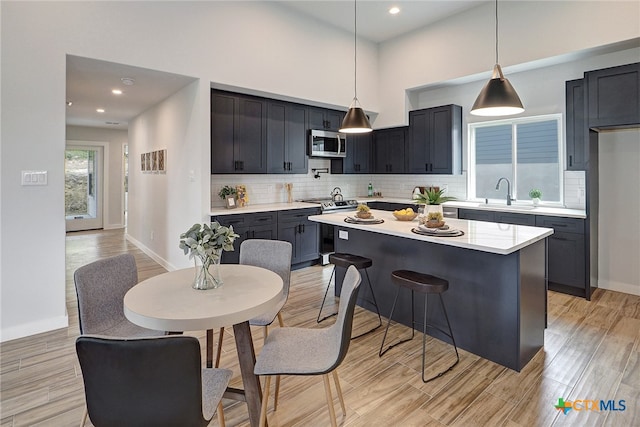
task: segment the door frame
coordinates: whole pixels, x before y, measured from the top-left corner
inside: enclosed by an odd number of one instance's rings
[[[65,151],[68,149],[103,149],[97,164],[97,179],[98,205],[100,223],[99,227],[92,226],[88,227],[82,225],[81,220],[73,220],[74,225],[78,225],[78,227],[69,227],[71,221],[65,219],[66,231],[80,231],[92,229],[104,229],[105,217],[105,212],[108,212],[108,197],[105,197],[109,190],[109,168],[105,166],[108,162],[109,154],[109,142],[73,140],[66,140]]]

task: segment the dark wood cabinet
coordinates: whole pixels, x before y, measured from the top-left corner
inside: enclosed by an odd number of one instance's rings
[[[554,234],[548,238],[548,273],[549,289],[585,297],[590,300],[590,290],[588,277],[588,268],[585,232],[585,221],[581,219],[543,216],[536,216],[536,225],[554,229]]]
[[[262,99],[258,98],[233,94],[212,90],[211,95],[211,173],[266,173],[266,104]]]
[[[267,157],[267,173],[275,174],[282,173],[292,174],[294,173],[303,174],[308,172],[308,159],[306,151],[306,144],[307,132],[306,128],[307,116],[307,109],[304,105],[273,101],[267,101],[267,125],[266,129]]]
[[[466,209],[458,208],[458,218],[462,219],[483,221],[487,221],[494,222],[495,220],[495,212],[486,210],[480,210]]]
[[[587,107],[585,93],[585,83],[584,79],[578,79],[565,82],[566,120],[566,166],[567,170],[586,170],[589,157],[588,130],[586,118],[587,114]]]
[[[313,107],[308,107],[308,123],[307,128],[309,129],[324,130],[332,130],[337,131],[341,126],[345,113],[340,111]]]
[[[610,128],[635,126],[640,124],[640,63],[635,63],[592,71],[585,73],[588,89],[588,127],[593,128]]]
[[[398,127],[373,131],[373,173],[388,174],[397,173],[405,173],[405,143],[407,127]]]
[[[273,240],[277,239],[277,212],[267,212],[244,214],[222,215],[210,218],[212,221],[216,221],[225,226],[233,226],[234,232],[239,235],[234,244],[234,251],[224,251],[222,255],[222,263],[231,264],[237,264],[239,261],[239,255],[240,245],[244,240],[257,238]]]
[[[292,243],[292,265],[303,262],[317,260],[319,256],[319,224],[308,220],[307,216],[320,214],[320,210],[315,208],[309,209],[302,209],[283,211],[278,211],[278,239]]]
[[[407,173],[428,174],[461,174],[462,152],[462,107],[455,105],[448,105],[438,107],[409,111],[409,135],[406,147]]]
[[[514,213],[508,212],[494,211],[494,221],[499,223],[521,225],[535,226],[536,223],[535,216],[536,215]]]
[[[347,149],[345,158],[337,159],[331,159],[331,174],[337,174],[343,173],[346,174],[360,174],[371,173],[371,156],[372,150],[373,132],[359,134],[349,134],[347,137]]]

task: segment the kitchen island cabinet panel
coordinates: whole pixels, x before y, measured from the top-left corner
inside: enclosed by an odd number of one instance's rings
[[[458,347],[517,371],[521,370],[544,344],[546,287],[544,275],[545,255],[545,244],[544,239],[507,255],[503,255],[374,233],[366,231],[336,226],[336,236],[341,230],[348,232],[348,240],[336,239],[336,251],[353,253],[374,259],[369,274],[377,278],[374,282],[376,297],[382,314],[386,316],[390,313],[396,290],[390,279],[392,270],[407,269],[435,275],[449,281],[449,289],[443,295],[455,339]],[[411,327],[411,300],[409,292],[400,292],[393,320]],[[429,298],[430,323],[446,330],[446,321],[435,298]],[[423,313],[424,299],[417,296],[415,300],[415,312],[418,317]],[[435,328],[427,330],[429,334],[446,342],[452,342]],[[346,270],[338,267],[336,283],[341,284]],[[360,302],[365,307],[373,312],[373,307],[368,302]]]

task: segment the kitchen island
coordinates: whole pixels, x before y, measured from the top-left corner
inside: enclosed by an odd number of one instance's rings
[[[552,229],[456,219],[446,219],[447,225],[462,231],[464,235],[456,237],[440,237],[415,234],[411,229],[418,226],[418,221],[397,221],[391,212],[372,210],[373,217],[385,220],[380,224],[354,224],[345,222],[346,216],[352,216],[354,212],[348,212],[310,216],[310,220],[335,226],[335,251],[351,253],[371,258],[374,262],[369,272],[381,312],[385,316],[389,315],[397,287],[391,283],[391,272],[400,269],[412,270],[437,276],[449,280],[449,290],[443,295],[457,345],[463,349],[517,371],[521,370],[543,345],[546,322],[546,238],[554,233]],[[411,292],[400,292],[393,320],[411,326]],[[444,316],[435,299],[431,298],[429,302],[430,323],[445,329]],[[423,298],[415,298],[416,320],[420,320],[424,307]],[[441,334],[435,329],[427,331],[434,337],[450,343],[449,338]],[[345,269],[337,269],[337,294]],[[371,306],[364,302],[363,307],[372,310]]]

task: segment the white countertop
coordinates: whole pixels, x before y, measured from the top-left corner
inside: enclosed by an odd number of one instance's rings
[[[293,202],[291,203],[277,203],[263,204],[249,205],[241,208],[227,209],[223,207],[211,208],[210,215],[215,216],[238,214],[256,213],[261,212],[310,208],[320,208],[320,204],[316,203]]]
[[[584,210],[555,207],[542,206],[534,207],[530,204],[515,204],[508,207],[504,201],[503,204],[495,203],[487,204],[478,202],[464,201],[450,201],[443,204],[443,206],[468,209],[485,210],[526,214],[553,216],[586,219],[586,211]],[[394,198],[358,197],[358,202],[362,203],[378,201],[383,202],[396,203],[405,204],[409,206],[413,204],[412,199],[404,198]]]
[[[426,236],[413,233],[411,229],[418,226],[418,220],[408,221],[397,221],[390,211],[371,210],[373,216],[384,220],[383,224],[357,224],[347,223],[343,220],[354,212],[343,212],[311,216],[309,220],[343,227],[406,238],[439,244],[505,255],[512,253],[543,239],[553,234],[553,229],[547,228],[515,225],[447,218],[446,222],[450,227],[462,230],[465,235],[457,237],[448,237]]]

